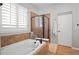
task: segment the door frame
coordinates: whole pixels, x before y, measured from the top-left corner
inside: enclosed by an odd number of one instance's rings
[[[57,16],[57,20],[58,18],[58,16],[62,15],[71,14],[72,14],[72,27],[73,25],[73,15],[72,11],[65,11],[67,12],[58,13]],[[57,39],[58,37],[58,20],[57,21]],[[72,38],[71,41],[71,46],[67,46],[70,47],[72,48]],[[58,45],[60,45],[59,42],[59,38],[58,41]],[[73,36],[73,31],[72,32],[71,36],[72,34]],[[73,26],[72,29],[73,30]],[[64,46],[64,45],[63,44],[63,46]]]

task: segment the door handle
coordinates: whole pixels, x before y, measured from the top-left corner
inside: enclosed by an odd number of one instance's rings
[[[60,32],[60,30],[57,31]]]

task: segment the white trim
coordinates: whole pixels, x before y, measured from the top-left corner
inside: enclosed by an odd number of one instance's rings
[[[72,47],[72,49],[79,50],[79,48]]]

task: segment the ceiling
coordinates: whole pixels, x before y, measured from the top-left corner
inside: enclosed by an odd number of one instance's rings
[[[52,3],[32,3],[31,5],[35,6],[37,8],[43,8],[52,7],[53,6]]]
[[[73,4],[68,3],[70,4],[66,3],[19,3],[22,5],[26,7],[26,6],[36,8],[34,9],[40,13],[43,12],[41,13],[46,12],[48,12],[46,11],[53,9],[51,10],[56,10],[54,9],[58,8],[58,6],[62,6],[67,5],[65,6],[69,5],[68,6]]]
[[[20,3],[21,5],[26,6],[30,5],[32,7],[39,8],[37,9],[42,8],[48,8],[53,7],[51,8],[58,6],[63,6],[64,5],[68,6],[71,5],[69,6],[75,5],[79,5],[79,3]]]
[[[18,3],[20,4],[26,7],[26,6],[30,5],[31,7],[40,8],[45,8],[52,7],[56,6],[56,3]]]

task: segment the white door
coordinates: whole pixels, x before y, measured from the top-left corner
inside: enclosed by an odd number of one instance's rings
[[[67,13],[69,14],[63,14],[58,16],[58,44],[71,47],[72,45],[72,13]]]

